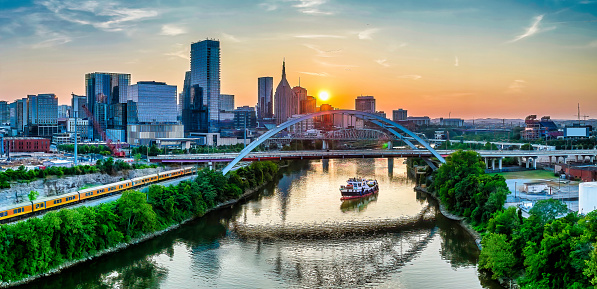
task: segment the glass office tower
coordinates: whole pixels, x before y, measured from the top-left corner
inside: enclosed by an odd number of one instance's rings
[[[194,95],[193,99],[201,99],[202,105],[206,108],[204,112],[207,115],[198,118],[207,120],[207,124],[199,125],[201,127],[206,127],[207,131],[200,132],[219,132],[219,116],[220,78],[220,45],[219,41],[208,39],[191,44],[190,60],[191,64],[191,75],[190,84],[191,90],[197,93],[201,92],[201,95]]]

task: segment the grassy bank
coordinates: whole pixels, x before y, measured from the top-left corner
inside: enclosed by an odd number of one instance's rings
[[[133,241],[146,238],[196,216],[201,216],[211,209],[223,203],[228,203],[239,198],[246,191],[273,180],[278,171],[277,165],[271,162],[257,162],[224,176],[219,172],[204,170],[198,172],[198,176],[194,180],[182,182],[175,186],[166,187],[158,185],[150,186],[147,194],[136,191],[125,191],[117,201],[93,207],[82,207],[46,213],[42,218],[31,218],[26,221],[0,226],[0,280],[4,286],[14,285],[17,281],[40,276],[67,264],[83,261],[101,252],[125,246]]]

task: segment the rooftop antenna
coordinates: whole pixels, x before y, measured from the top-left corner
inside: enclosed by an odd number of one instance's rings
[[[298,86],[300,87],[300,78],[299,76]]]

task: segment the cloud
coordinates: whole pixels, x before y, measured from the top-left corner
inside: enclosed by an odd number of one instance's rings
[[[190,46],[186,44],[178,43],[176,44],[175,44],[172,50],[172,51],[164,53],[164,55],[171,56],[179,57],[187,60],[190,59]]]
[[[333,13],[329,11],[323,11],[319,9],[319,5],[320,6],[328,1],[326,0],[297,0],[293,1],[299,3],[292,5],[293,7],[298,8],[298,10],[302,13],[314,15],[332,15]]]
[[[525,86],[526,81],[524,80],[516,79],[518,80],[515,80],[510,84],[505,92],[505,93],[510,94],[519,94],[523,92],[523,89]]]
[[[319,60],[316,59],[315,62],[323,66],[332,67],[350,68],[358,67],[360,66],[348,64],[340,64],[330,63]]]
[[[455,56],[455,59],[454,66],[457,67],[459,66],[459,60],[457,56]]]
[[[318,46],[310,44],[303,44],[304,46],[313,50],[317,52],[316,56],[321,57],[334,57],[338,55],[342,50],[343,49],[329,50],[324,50],[322,49]]]
[[[162,26],[162,29],[160,34],[163,35],[174,36],[187,33],[185,28],[176,26],[177,25],[170,24],[166,24]]]
[[[391,52],[395,52],[395,51],[408,45],[407,43],[402,43],[398,45],[397,44],[393,44],[388,47],[388,51]]]
[[[277,10],[278,6],[275,4],[271,2],[264,2],[259,4],[260,7],[269,12],[270,11],[272,11]]]
[[[567,46],[567,48],[582,49],[592,49],[597,48],[597,40],[595,40],[583,45],[571,46]]]
[[[295,38],[302,38],[315,39],[328,38],[332,38],[339,39],[346,38],[345,36],[339,35],[318,34],[317,34],[310,34],[306,35],[296,35]]]
[[[379,29],[377,28],[372,28],[370,29],[369,29],[362,31],[358,33],[358,38],[362,40],[371,40],[372,38],[372,34],[373,34],[379,31]]]
[[[47,48],[60,45],[65,44],[72,41],[72,38],[66,35],[61,34],[53,32],[49,34],[51,38],[45,40],[34,44],[30,47],[36,49],[43,48]]]
[[[402,75],[397,77],[399,78],[410,79],[414,80],[418,80],[422,78],[422,76],[420,75],[416,75],[412,74],[414,75]]]
[[[224,33],[222,33],[222,38],[230,42],[234,42],[236,43],[241,42],[241,40],[232,35]]]
[[[375,62],[385,67],[389,67],[390,65],[391,64],[387,63],[387,59],[377,59],[379,60],[375,60]]]
[[[325,72],[318,73],[316,72],[301,72],[303,71],[299,72],[300,73],[310,75],[325,77],[329,77],[331,75]]]
[[[65,21],[82,25],[90,25],[98,29],[111,32],[118,31],[122,31],[130,27],[133,23],[147,18],[151,18],[158,15],[157,11],[150,9],[135,9],[127,8],[124,4],[116,2],[103,2],[89,0],[87,1],[63,0],[46,0],[36,2],[55,14],[54,15],[58,18]]]
[[[539,26],[544,16],[545,15],[541,15],[534,17],[534,20],[531,26],[527,28],[527,30],[522,34],[517,36],[513,39],[509,41],[505,42],[507,43],[511,43],[516,42],[527,37],[529,37],[539,32],[543,31],[547,31],[555,29],[555,27],[556,26],[542,29],[539,28]]]

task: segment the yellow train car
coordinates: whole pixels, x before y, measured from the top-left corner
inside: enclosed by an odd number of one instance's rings
[[[79,201],[79,194],[76,192],[72,192],[74,193],[70,193],[58,196],[55,198],[50,199],[45,201],[45,206],[44,210],[46,209],[50,209],[56,207],[64,206],[69,204],[74,203]]]
[[[0,222],[10,219],[14,218],[31,213],[32,211],[32,205],[30,202],[26,202],[29,204],[22,203],[9,206],[0,210]]]

